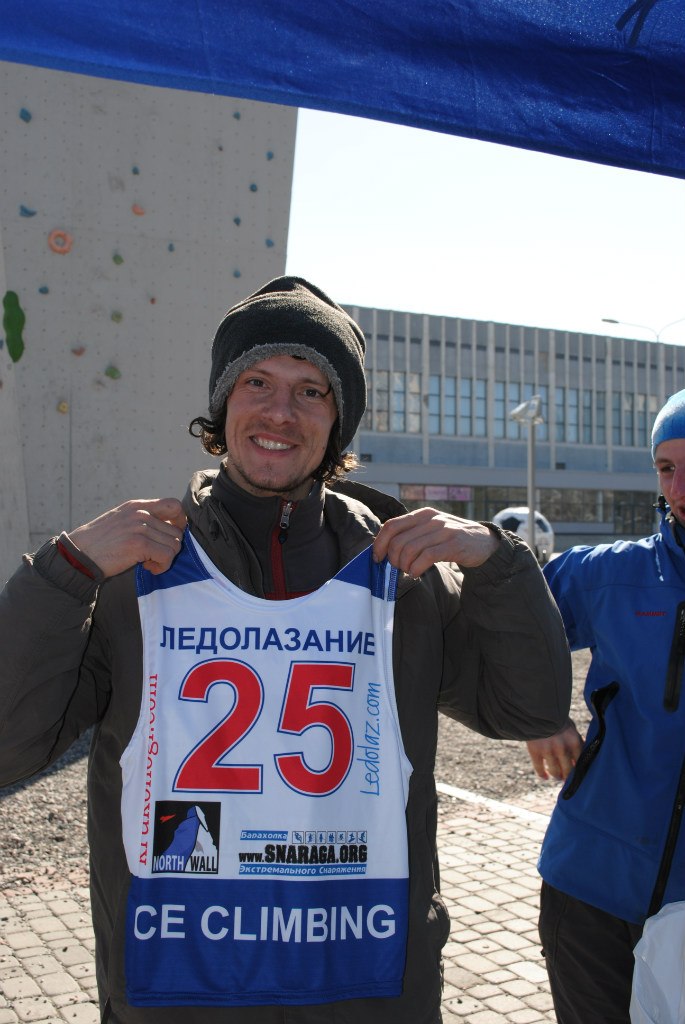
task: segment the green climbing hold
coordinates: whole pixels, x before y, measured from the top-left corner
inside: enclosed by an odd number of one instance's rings
[[[26,318],[16,293],[12,291],[7,291],[3,299],[4,314],[3,323],[9,355],[13,362],[18,362],[24,351],[23,330]]]
[[[120,265],[123,264],[124,260],[122,256],[118,253],[116,253],[112,256],[112,260],[116,265]]]
[[[105,376],[113,380],[117,380],[121,378],[121,372],[118,368],[113,365],[109,365],[104,372]]]
[[[119,311],[113,311],[111,314],[111,320],[116,323],[120,323],[123,318],[123,314]]]

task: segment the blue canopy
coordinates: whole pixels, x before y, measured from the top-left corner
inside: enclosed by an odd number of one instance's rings
[[[685,177],[685,4],[678,0],[556,0],[5,0],[0,32],[0,59],[139,83],[220,94],[357,115],[638,170]]]

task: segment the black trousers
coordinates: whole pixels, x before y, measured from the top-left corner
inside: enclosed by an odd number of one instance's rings
[[[629,1010],[634,963],[633,950],[642,933],[642,926],[627,922],[569,896],[543,882],[541,890],[539,928],[558,1024],[630,1024]]]

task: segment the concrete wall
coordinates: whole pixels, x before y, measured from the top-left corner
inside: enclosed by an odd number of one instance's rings
[[[0,352],[0,579],[6,578],[24,550],[129,498],[182,494],[191,472],[213,461],[186,432],[190,418],[206,412],[210,348],[215,327],[230,304],[284,271],[297,114],[294,109],[227,98],[133,85],[4,63],[0,65],[0,286],[6,312]]]

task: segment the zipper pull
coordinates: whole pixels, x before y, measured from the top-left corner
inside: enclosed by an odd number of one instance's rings
[[[287,539],[290,522],[290,516],[294,506],[294,502],[288,501],[283,504],[281,510],[281,514],[279,526],[280,530],[278,537],[279,544],[284,544]]]
[[[681,602],[677,609],[675,627],[669,659],[668,669],[663,701],[664,708],[670,712],[678,710],[683,671],[685,661],[685,603]]]

